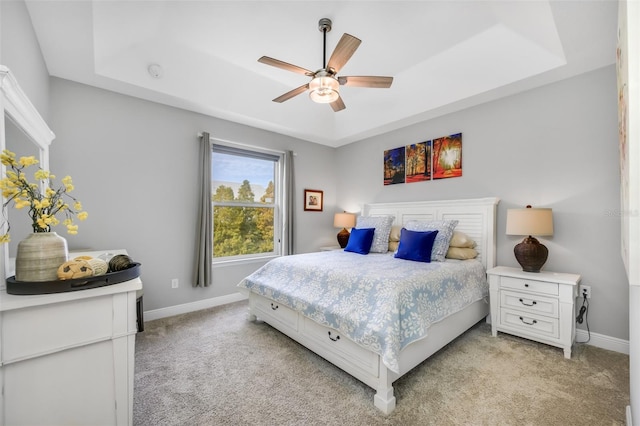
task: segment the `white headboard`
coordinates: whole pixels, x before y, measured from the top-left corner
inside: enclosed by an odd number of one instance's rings
[[[458,220],[459,222],[455,229],[472,237],[477,243],[478,258],[487,269],[496,266],[496,218],[497,206],[499,202],[499,198],[478,198],[472,199],[448,200],[365,204],[363,210],[363,216],[380,216],[391,215],[395,216],[394,225],[403,225],[411,220]]]

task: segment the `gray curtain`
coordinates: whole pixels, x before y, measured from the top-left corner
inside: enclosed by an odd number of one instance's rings
[[[210,136],[208,132],[203,132],[200,143],[200,181],[199,214],[198,229],[196,235],[196,260],[195,269],[194,286],[199,287],[206,287],[211,285],[212,247],[212,239],[213,235],[212,222],[211,195],[211,153]]]
[[[295,201],[294,163],[294,158],[295,154],[291,151],[286,151],[285,156],[284,191],[284,225],[283,236],[284,234],[283,254],[288,255],[295,253],[294,241],[294,223]]]

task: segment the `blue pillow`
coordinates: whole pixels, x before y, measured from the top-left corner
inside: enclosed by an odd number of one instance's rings
[[[352,228],[349,239],[347,245],[343,251],[352,252],[365,255],[369,253],[373,240],[375,228],[360,228],[362,229]]]
[[[427,232],[412,231],[402,228],[401,233],[400,240],[397,252],[395,253],[394,257],[414,261],[430,263],[431,261],[432,251],[438,230],[426,231]]]

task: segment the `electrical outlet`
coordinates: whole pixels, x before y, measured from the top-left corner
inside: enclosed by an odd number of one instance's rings
[[[579,297],[581,297],[581,298],[585,296],[589,299],[591,298],[591,287],[586,285],[580,285]]]
[[[171,287],[174,288],[174,289],[179,287],[179,280],[176,278],[175,278],[171,280]]]

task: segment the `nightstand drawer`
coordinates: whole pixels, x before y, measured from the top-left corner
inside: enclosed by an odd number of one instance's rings
[[[547,282],[508,277],[501,277],[500,283],[500,287],[533,292],[557,296],[559,294],[558,289],[558,284],[556,283]]]
[[[536,313],[557,318],[558,318],[558,300],[553,298],[548,298],[540,296],[514,292],[510,291],[500,291],[501,301],[501,307],[516,309],[528,313]]]
[[[559,322],[557,319],[545,317],[540,315],[520,312],[503,308],[501,311],[500,320],[502,325],[513,329],[520,330],[528,334],[533,333],[554,338],[559,338],[559,332],[558,328]]]

